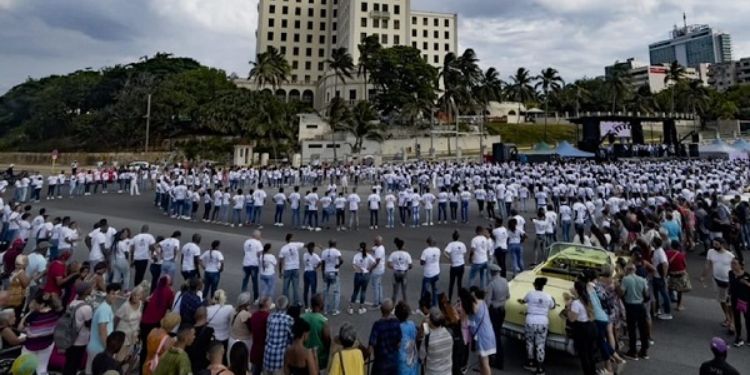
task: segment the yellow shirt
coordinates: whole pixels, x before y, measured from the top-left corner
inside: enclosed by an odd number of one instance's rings
[[[336,353],[331,357],[329,375],[365,375],[365,367],[364,358],[361,350],[354,348],[350,349],[345,349]],[[344,370],[343,372],[341,367],[343,361]],[[339,358],[343,353],[343,357]]]

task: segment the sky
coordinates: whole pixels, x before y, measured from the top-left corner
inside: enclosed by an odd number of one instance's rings
[[[246,77],[249,70],[248,61],[254,60],[258,0],[0,0],[0,95],[29,77],[39,78],[52,74],[63,74],[85,68],[97,69],[116,64],[125,64],[160,51],[193,58],[204,64]],[[750,56],[750,30],[746,26],[750,10],[750,1],[721,0],[411,0],[413,9],[457,13],[459,21],[459,49],[474,48],[484,69],[491,66],[500,70],[502,79],[506,79],[519,67],[526,67],[535,75],[547,66],[557,69],[566,81],[603,75],[603,66],[632,57],[648,62],[648,43],[665,39],[674,24],[681,24],[683,11],[687,14],[688,23],[711,24],[715,29],[732,34],[734,58]]]

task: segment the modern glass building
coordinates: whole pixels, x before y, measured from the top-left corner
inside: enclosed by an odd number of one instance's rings
[[[650,65],[665,64],[670,64],[675,61],[684,66],[696,68],[703,63],[719,63],[731,61],[732,57],[731,38],[729,34],[715,32],[707,25],[688,25],[679,28],[675,27],[671,34],[671,39],[662,41],[649,45]]]

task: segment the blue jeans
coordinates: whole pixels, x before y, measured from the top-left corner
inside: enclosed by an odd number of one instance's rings
[[[174,280],[176,275],[176,265],[174,261],[175,260],[165,260],[162,262],[161,273],[163,275],[169,275],[171,280]]]
[[[461,201],[461,206],[460,211],[461,221],[464,223],[468,222],[468,214],[469,202],[467,201]]]
[[[291,305],[299,305],[299,292],[298,288],[299,278],[299,269],[294,269],[292,270],[285,270],[283,273],[284,282],[283,283],[283,293],[288,299]],[[291,295],[289,291],[290,287],[292,290]]]
[[[317,272],[313,270],[314,271],[304,271],[303,278],[303,294],[304,304],[306,308],[310,306],[310,298],[317,293]]]
[[[316,210],[308,210],[308,218],[309,222],[308,223],[310,228],[316,228],[319,226],[318,219],[318,211]]]
[[[524,267],[522,255],[522,247],[520,243],[514,243],[512,244],[508,244],[510,255],[511,253],[511,266],[513,267],[514,273],[518,273],[522,271]]]
[[[218,288],[220,277],[220,272],[204,272],[204,276],[205,284],[204,288],[203,293],[204,298],[208,298],[212,297]]]
[[[372,285],[373,295],[374,297],[373,302],[376,306],[381,304],[383,300],[383,296],[382,283],[383,273],[371,273],[370,280]]]
[[[254,206],[252,205],[247,205],[245,206],[246,218],[246,224],[251,224],[253,220],[254,210]]]
[[[370,209],[370,226],[378,226],[378,222],[379,210],[375,209]]]
[[[253,211],[253,218],[252,223],[255,224],[260,224],[263,206],[254,206]]]
[[[282,222],[283,214],[285,206],[284,204],[277,204],[276,207],[274,217],[274,223],[280,223]]]
[[[354,273],[354,289],[349,303],[355,303],[355,302],[359,296],[359,303],[360,305],[364,304],[367,286],[369,282],[369,274],[359,273]]]
[[[394,227],[395,222],[394,221],[394,214],[395,208],[391,207],[386,209],[387,219],[387,227]]]
[[[421,297],[423,297],[427,292],[431,293],[431,300],[432,298],[431,306],[437,305],[438,295],[437,283],[439,279],[439,275],[431,277],[423,277],[422,284]],[[472,265],[472,271],[474,268]],[[429,287],[429,291],[427,290]]]
[[[412,225],[414,226],[418,226],[420,225],[419,220],[420,222],[420,207],[418,206],[413,206],[411,207],[412,215]]]
[[[325,286],[326,284],[325,293],[325,307],[326,313],[331,313],[339,310],[340,300],[340,280],[337,272],[327,272],[324,276]]]
[[[236,208],[232,210],[232,219],[231,224],[234,225],[239,225],[242,223],[241,218],[241,209],[238,209]]]
[[[572,226],[571,221],[562,221],[561,223],[562,229],[562,233],[563,241],[566,242],[570,242],[571,240],[570,231]]]
[[[254,299],[259,299],[258,282],[259,266],[243,266],[244,276],[242,282],[242,292],[247,291],[248,281],[252,278],[253,295]]]
[[[298,208],[294,208],[296,209],[292,209],[292,226],[296,228],[298,228],[300,225],[300,209]]]
[[[469,276],[469,285],[473,285],[475,277],[479,274],[480,282],[479,287],[483,289],[486,287],[485,281],[486,281],[487,262],[479,264],[472,264],[470,269]]]
[[[447,202],[440,202],[442,203],[438,203],[438,222],[447,221]]]
[[[274,296],[275,283],[276,275],[260,275],[260,297],[266,297],[273,298]]]
[[[657,302],[661,302],[663,314],[671,314],[671,301],[667,290],[666,283],[665,279],[653,277],[652,282],[654,290],[654,294]]]

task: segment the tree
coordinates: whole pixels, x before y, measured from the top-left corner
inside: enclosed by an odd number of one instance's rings
[[[279,133],[283,133],[282,128],[284,125],[284,119],[283,114],[284,104],[274,95],[265,91],[260,93],[255,106],[256,111],[253,118],[258,130],[257,131],[260,137],[267,137],[271,146],[275,160],[278,160]]]
[[[521,113],[521,105],[533,99],[534,97],[534,89],[531,84],[532,80],[528,70],[522,67],[520,67],[513,76],[510,76],[510,84],[508,87],[508,95],[514,100],[518,102],[517,123],[520,123]]]
[[[361,152],[364,139],[383,142],[383,129],[377,121],[377,114],[373,106],[368,101],[358,101],[351,110],[350,115],[346,120],[345,129],[355,137],[355,142],[352,146],[352,152],[357,154]]]
[[[335,165],[338,161],[337,156],[337,150],[338,146],[336,143],[335,135],[336,131],[340,130],[350,121],[351,113],[346,103],[342,98],[335,96],[330,102],[324,117],[328,123],[331,129],[331,136],[333,148],[334,160],[333,159]]]
[[[346,79],[352,79],[352,71],[354,67],[352,56],[348,52],[345,47],[340,47],[332,50],[331,58],[325,61],[329,68],[333,70],[335,76],[334,87],[334,96],[339,97],[337,85],[340,79],[343,85],[346,81]]]
[[[490,67],[484,72],[481,75],[476,86],[472,87],[473,95],[481,111],[482,117],[482,126],[480,138],[480,153],[484,155],[484,140],[488,108],[491,101],[500,101],[503,94],[503,83],[499,77],[499,73],[494,67]]]
[[[358,74],[363,76],[363,83],[364,101],[368,100],[368,84],[369,82],[367,73],[372,70],[373,64],[373,58],[382,47],[379,42],[378,35],[368,35],[358,46],[359,53]]]
[[[554,68],[549,67],[541,71],[541,72],[536,78],[537,82],[535,86],[537,90],[541,89],[544,97],[545,112],[544,127],[544,141],[547,141],[548,106],[550,93],[559,91],[565,83]]]
[[[612,101],[611,113],[615,113],[617,108],[618,100],[625,100],[631,88],[631,79],[628,71],[623,68],[618,68],[613,70],[612,74],[605,79],[606,85],[609,92],[609,96]]]
[[[657,106],[654,96],[650,89],[649,85],[643,85],[637,89],[629,101],[629,105],[631,109],[636,112],[645,113],[652,113],[656,110]]]
[[[371,74],[371,82],[376,88],[376,94],[374,100],[377,109],[386,117],[394,117],[400,113],[408,103],[416,100],[421,103],[434,103],[436,96],[436,86],[437,70],[423,59],[420,51],[411,47],[401,46],[379,49],[374,56]]]
[[[258,88],[262,88],[269,83],[274,91],[281,83],[286,82],[291,72],[291,69],[285,57],[275,47],[269,46],[266,52],[263,52],[257,55],[256,61],[249,62],[253,66],[249,74],[249,79],[255,79]]]
[[[686,69],[682,66],[676,61],[673,61],[670,66],[669,70],[665,76],[664,80],[664,84],[667,85],[671,84],[670,88],[671,98],[671,113],[675,113],[675,96],[676,86],[685,79]]]

